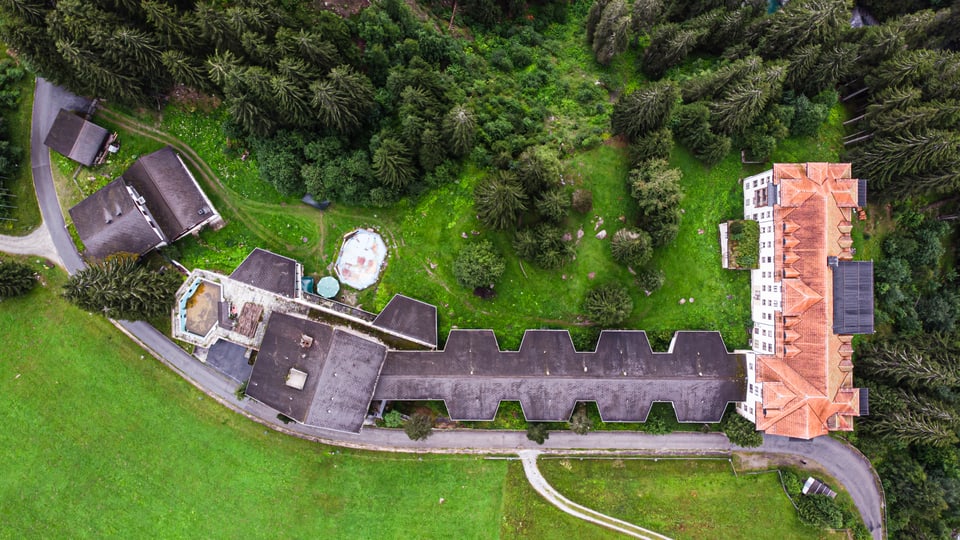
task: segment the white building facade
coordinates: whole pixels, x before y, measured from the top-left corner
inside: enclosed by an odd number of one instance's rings
[[[775,321],[776,313],[780,311],[783,300],[780,281],[775,274],[774,260],[778,251],[775,246],[774,217],[774,206],[777,202],[777,189],[773,182],[773,169],[743,179],[743,197],[744,219],[756,221],[759,226],[759,243],[758,268],[751,270],[751,318],[753,323],[750,342],[751,350],[745,351],[747,371],[747,400],[737,405],[737,412],[752,422],[757,421],[753,404],[762,401],[762,383],[758,382],[756,374],[756,354],[773,354],[776,349]]]

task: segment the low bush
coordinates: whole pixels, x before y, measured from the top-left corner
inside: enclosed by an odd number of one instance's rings
[[[806,495],[800,497],[797,501],[799,518],[805,523],[818,527],[839,528],[843,527],[843,514],[842,510],[836,501],[832,498],[825,495]]]
[[[413,413],[403,425],[404,431],[411,440],[424,440],[429,437],[432,431],[433,423],[433,419],[428,415],[421,413]]]
[[[398,428],[403,427],[404,422],[402,416],[400,412],[396,410],[392,410],[384,415],[383,420],[384,426],[388,428]]]
[[[587,292],[584,307],[588,318],[598,325],[603,326],[611,326],[619,324],[628,318],[633,310],[633,302],[626,288],[617,284],[606,284],[594,288]]]
[[[593,206],[593,197],[591,191],[583,189],[578,189],[573,193],[572,204],[573,209],[582,214],[590,212]]]
[[[529,423],[527,429],[527,438],[541,445],[549,438],[549,433],[545,424],[541,423]]]
[[[505,264],[502,256],[495,251],[491,242],[485,240],[480,242],[469,244],[459,252],[453,266],[453,272],[456,278],[461,285],[468,288],[489,287],[499,280],[505,269]]]

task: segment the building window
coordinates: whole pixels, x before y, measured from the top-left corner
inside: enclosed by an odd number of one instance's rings
[[[754,388],[752,383],[751,383],[747,386],[749,386],[749,392],[752,393],[754,392]]]

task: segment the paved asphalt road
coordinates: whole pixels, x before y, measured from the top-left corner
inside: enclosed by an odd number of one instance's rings
[[[60,109],[65,108],[71,110],[85,110],[91,101],[76,96],[48,82],[41,78],[37,78],[33,108],[31,135],[31,163],[35,187],[44,223],[51,235],[54,245],[65,268],[71,274],[84,267],[84,263],[78,254],[75,245],[67,232],[65,223],[52,178],[49,151],[43,142]]]
[[[195,359],[154,328],[143,322],[119,321],[120,328],[183,377],[221,403],[277,430],[329,444],[382,451],[499,454],[515,453],[523,449],[536,449],[543,452],[650,453],[668,454],[726,452],[737,450],[722,434],[680,433],[665,435],[650,435],[627,432],[597,432],[581,437],[568,431],[554,432],[542,447],[528,440],[522,432],[474,430],[437,430],[425,441],[411,441],[402,431],[366,428],[360,434],[344,433],[290,423],[286,425],[277,420],[277,411],[251,399],[238,401],[235,395],[236,384]],[[829,437],[819,437],[809,442],[766,435],[762,447],[749,450],[797,457],[818,464],[841,483],[850,493],[864,520],[876,540],[882,540],[883,503],[874,472],[868,461],[855,450]],[[72,274],[84,266],[65,228],[50,170],[49,154],[42,142],[60,107],[83,110],[88,102],[38,78],[35,96],[31,142],[31,157],[35,183],[43,217],[66,269]]]

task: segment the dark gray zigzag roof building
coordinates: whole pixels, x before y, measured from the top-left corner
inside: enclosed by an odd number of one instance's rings
[[[644,331],[603,331],[594,352],[577,352],[566,330],[527,330],[518,351],[500,351],[494,332],[487,330],[452,330],[443,351],[388,351],[373,399],[392,400],[444,400],[452,420],[493,420],[501,401],[520,401],[527,421],[567,421],[578,401],[595,401],[604,421],[627,422],[645,421],[653,402],[672,402],[680,422],[719,422],[727,404],[745,398],[744,363],[742,355],[727,352],[719,332],[676,332],[668,352],[653,352]]]

